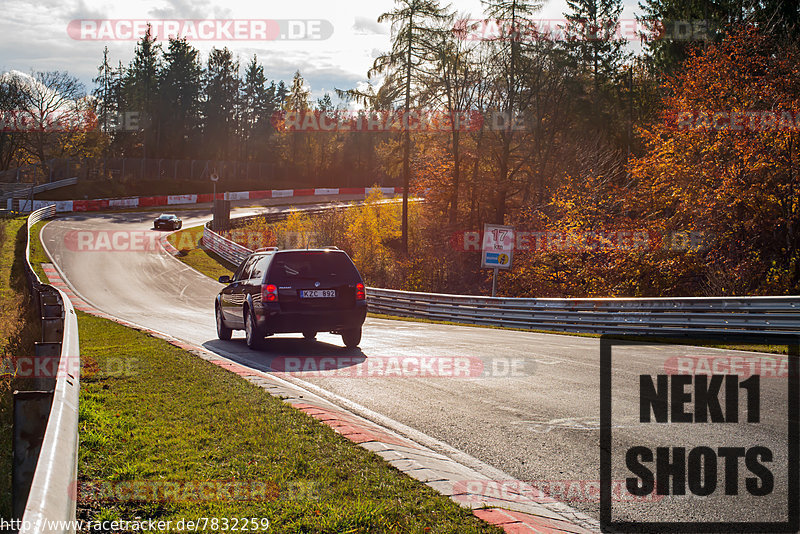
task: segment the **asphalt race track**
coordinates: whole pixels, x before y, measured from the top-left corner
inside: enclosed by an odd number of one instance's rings
[[[80,251],[67,236],[72,230],[150,232],[156,212],[91,214],[60,217],[45,226],[41,240],[73,289],[92,305],[109,314],[208,348],[247,366],[268,371],[275,365],[306,365],[294,378],[355,411],[396,421],[507,473],[509,477],[551,488],[555,496],[598,520],[599,502],[595,489],[599,477],[600,391],[599,340],[592,338],[367,318],[360,350],[344,350],[340,337],[320,332],[316,342],[306,342],[298,334],[269,337],[261,351],[248,350],[240,331],[228,343],[216,339],[212,303],[222,285],[189,268],[158,247],[140,251]],[[616,349],[613,354],[613,447],[616,468],[611,478],[622,480],[631,474],[624,469],[624,453],[631,446],[705,445],[714,449],[724,445],[747,447],[766,445],[775,453],[774,464],[786,466],[786,379],[761,379],[761,424],[648,424],[639,422],[639,374],[656,374],[673,355],[724,356],[729,353],[714,349],[656,347]],[[753,498],[744,491],[744,478],[752,474],[739,462],[740,496],[721,498],[718,491],[709,497],[666,498],[657,502],[615,503],[615,519],[650,520],[699,520],[778,521],[786,517],[786,471],[775,469],[775,490],[767,497]],[[405,358],[428,359],[436,373],[447,375],[456,360],[470,369],[459,376],[385,376]],[[207,207],[179,212],[186,229],[209,219]],[[327,374],[313,372],[324,356],[338,369]],[[238,208],[233,217],[267,208]],[[725,469],[719,464],[720,488]]]

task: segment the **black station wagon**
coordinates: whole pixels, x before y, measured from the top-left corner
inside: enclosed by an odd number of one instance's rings
[[[360,342],[367,309],[365,287],[362,279],[351,259],[345,252],[332,247],[323,249],[278,250],[274,248],[260,249],[249,256],[238,268],[233,277],[221,276],[218,282],[228,284],[218,295],[215,302],[217,334],[221,340],[230,340],[233,330],[245,330],[248,347],[256,348],[266,336],[278,333],[302,333],[306,339],[313,340],[318,332],[329,332],[341,335],[344,343],[348,348],[356,347]]]

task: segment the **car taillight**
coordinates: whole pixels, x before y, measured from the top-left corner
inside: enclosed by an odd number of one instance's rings
[[[277,288],[274,284],[269,284],[262,287],[262,300],[268,302],[274,302],[278,300]]]
[[[356,300],[365,300],[366,296],[365,292],[365,288],[364,284],[360,283],[359,282],[356,286]]]

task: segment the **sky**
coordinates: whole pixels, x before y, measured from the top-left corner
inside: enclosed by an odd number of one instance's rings
[[[0,0],[3,16],[0,20],[0,73],[12,70],[23,72],[65,70],[83,82],[89,92],[95,87],[92,81],[102,60],[103,47],[108,46],[111,65],[128,64],[132,59],[136,40],[125,31],[137,21],[153,20],[158,21],[238,20],[249,21],[240,35],[247,38],[232,40],[225,34],[225,25],[218,21],[214,27],[223,35],[206,39],[189,39],[200,52],[204,63],[210,48],[227,46],[238,56],[242,67],[256,54],[268,79],[290,81],[295,71],[300,70],[315,99],[335,89],[348,89],[363,85],[375,57],[389,49],[391,37],[389,23],[377,24],[378,15],[393,8],[394,0],[298,0],[277,2],[273,0],[226,2],[215,0],[150,0],[123,2],[96,0]],[[283,26],[284,34],[291,31],[293,36],[303,32],[317,39],[262,39],[258,20],[280,21],[285,20],[297,21],[291,27]],[[567,9],[566,0],[548,0],[536,18],[560,20]],[[450,5],[457,11],[478,18],[482,13],[480,0],[455,0]],[[94,29],[88,21],[114,21],[115,35],[104,34],[101,24]],[[625,0],[622,19],[633,19],[636,0]]]

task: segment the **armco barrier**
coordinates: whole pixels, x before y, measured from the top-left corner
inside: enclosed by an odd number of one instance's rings
[[[212,221],[205,223],[201,243],[206,248],[212,251],[233,265],[237,265],[253,252],[252,250],[211,230]],[[231,219],[230,223],[234,229],[253,219],[264,219],[270,223],[284,220],[290,213],[301,212],[307,215],[319,214],[340,208],[343,206],[329,206],[325,207],[288,209],[276,212],[245,216]],[[409,199],[413,202],[420,201],[417,199]],[[389,199],[382,202],[395,202]]]
[[[204,226],[203,236],[200,243],[206,248],[212,251],[233,265],[238,265],[252,253],[252,250],[220,235],[211,230],[212,221],[208,221]],[[258,218],[262,218],[269,222],[275,222],[285,219],[289,213],[296,211],[301,211],[306,214],[315,214],[324,212],[331,209],[336,209],[336,206],[331,207],[284,210],[278,212],[247,216],[231,219],[232,226],[239,226],[247,221]]]
[[[562,299],[540,298],[498,298],[424,293],[368,288],[367,292],[370,311],[392,315],[482,325],[566,332],[634,334],[661,334],[672,337],[682,335],[759,334],[783,332],[800,332],[800,297],[705,297],[649,298]]]
[[[401,291],[369,287],[366,292],[370,311],[390,315],[480,325],[578,333],[659,334],[671,337],[692,334],[718,335],[739,334],[800,333],[800,296],[639,298],[564,299],[546,298],[513,298],[468,296]],[[211,231],[207,224],[204,230],[203,245],[237,266],[249,254],[250,250]],[[250,218],[231,219],[232,223]]]
[[[36,307],[42,320],[43,349],[52,350],[54,343],[60,345],[56,353],[60,355],[57,374],[54,380],[52,402],[41,446],[22,517],[23,528],[19,530],[20,534],[55,532],[74,532],[75,523],[69,523],[76,518],[76,497],[75,486],[77,478],[78,444],[78,423],[79,365],[75,365],[80,356],[76,315],[68,296],[55,287],[42,283],[30,265],[30,228],[35,223],[55,215],[55,206],[49,206],[32,212],[28,218],[26,231],[28,235],[25,254],[25,270]],[[14,487],[15,492],[26,488]],[[37,346],[37,357],[42,356]],[[54,523],[45,525],[45,519]],[[57,521],[65,522],[58,527]]]

